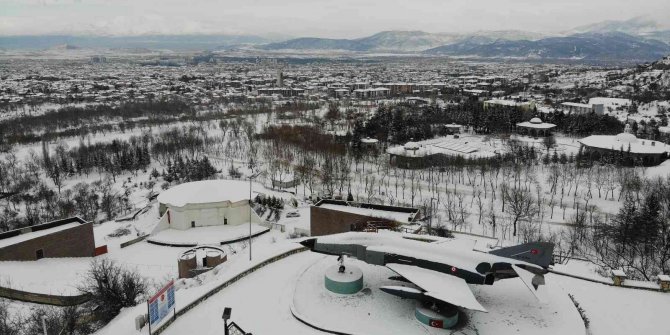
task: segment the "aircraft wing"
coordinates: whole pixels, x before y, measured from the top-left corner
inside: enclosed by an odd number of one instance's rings
[[[424,290],[424,295],[440,300],[453,305],[472,310],[487,312],[485,308],[477,301],[465,280],[458,277],[414,266],[402,264],[388,263],[387,267]]]

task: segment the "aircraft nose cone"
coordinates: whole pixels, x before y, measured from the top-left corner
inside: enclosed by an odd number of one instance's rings
[[[313,250],[316,243],[316,238],[312,238],[310,239],[306,239],[300,242],[300,244],[310,249],[311,250]]]

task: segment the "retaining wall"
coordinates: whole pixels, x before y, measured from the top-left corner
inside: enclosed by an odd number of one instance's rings
[[[87,294],[74,296],[62,296],[45,294],[29,292],[2,287],[0,287],[0,297],[15,300],[40,304],[59,306],[72,306],[81,304],[91,299]]]

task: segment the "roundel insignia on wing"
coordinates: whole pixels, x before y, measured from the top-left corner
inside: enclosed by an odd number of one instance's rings
[[[451,272],[454,273],[456,273],[457,272],[457,268],[453,266],[451,268]]]
[[[540,252],[539,251],[538,249],[531,249],[531,254],[536,255]]]

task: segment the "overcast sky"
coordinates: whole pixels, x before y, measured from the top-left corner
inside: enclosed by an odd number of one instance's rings
[[[664,25],[670,22],[670,0],[414,0],[218,0],[29,0],[0,0],[0,35],[79,34],[129,35],[148,34],[232,33],[239,34],[307,36],[343,38],[361,37],[384,30],[421,30],[431,32],[468,32],[484,30],[509,30],[514,29],[538,32],[560,32],[578,26],[606,20],[623,20],[638,16],[646,16]]]

